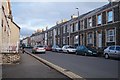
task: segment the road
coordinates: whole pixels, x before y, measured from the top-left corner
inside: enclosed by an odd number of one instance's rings
[[[34,54],[44,59],[50,61],[48,62],[52,62],[52,63],[57,65],[61,67],[69,70],[77,74],[78,75],[82,76],[84,78],[116,78],[120,77],[118,75],[119,68],[118,70],[119,65],[119,61],[118,60],[106,59],[98,57],[84,56],[77,55],[71,54],[60,53],[47,51],[46,54]],[[31,52],[31,50],[27,50],[30,52]]]
[[[53,69],[47,66],[41,62],[27,54],[21,54],[21,60],[20,64],[5,65],[2,65],[2,77],[5,78],[9,78],[8,80],[11,78],[15,78],[10,80],[14,80],[14,79],[16,80],[16,78],[25,78],[25,79],[26,80],[26,78],[28,78],[32,80],[42,80],[48,78],[52,78],[50,79],[55,78],[52,80],[59,78],[61,80],[65,79],[69,80],[68,77],[67,77]]]

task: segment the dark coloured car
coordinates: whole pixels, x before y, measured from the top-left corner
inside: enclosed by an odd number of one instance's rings
[[[85,45],[80,45],[82,46],[78,46],[76,49],[76,54],[85,55],[83,56],[92,55],[97,56],[97,50],[93,48],[84,46]]]

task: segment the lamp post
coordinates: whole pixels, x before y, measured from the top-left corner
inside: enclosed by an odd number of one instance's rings
[[[79,8],[76,8],[78,17],[79,17]]]
[[[78,47],[80,45],[79,41],[80,43],[79,39],[80,41],[80,37],[79,33],[80,35],[79,30],[79,20],[78,23],[78,40],[77,38],[78,42],[78,46],[77,44]],[[78,16],[79,18],[79,8],[76,8]]]

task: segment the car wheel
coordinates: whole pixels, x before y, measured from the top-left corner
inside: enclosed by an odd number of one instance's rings
[[[67,51],[67,54],[69,54],[69,51]]]
[[[108,53],[105,54],[105,59],[108,59],[109,57]]]
[[[78,55],[78,54],[77,50],[75,54]]]
[[[84,53],[84,56],[87,56],[87,53]]]

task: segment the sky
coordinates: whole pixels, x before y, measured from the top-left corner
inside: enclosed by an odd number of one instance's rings
[[[77,11],[79,11],[75,8],[78,8],[79,10],[80,15],[81,15],[88,12],[92,10],[100,7],[108,3],[108,0],[91,0],[91,2],[87,0],[59,0],[61,1],[57,0],[33,0],[35,1],[31,0],[11,0],[11,4],[13,19],[16,24],[21,28],[20,33],[20,37],[23,38],[27,36],[30,36],[35,30],[40,29],[45,29],[47,25],[48,27],[49,28],[55,26],[56,22],[61,20],[64,19],[70,20],[70,16],[74,14],[77,15]]]

